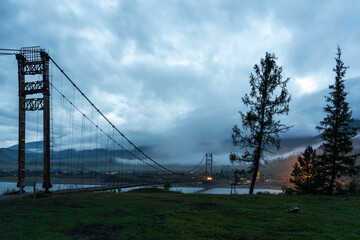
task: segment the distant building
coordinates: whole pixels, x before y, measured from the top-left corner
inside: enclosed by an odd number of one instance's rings
[[[61,169],[53,169],[52,168],[51,173],[61,173]]]

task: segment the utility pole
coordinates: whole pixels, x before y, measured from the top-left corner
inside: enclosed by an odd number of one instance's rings
[[[18,63],[18,85],[19,89],[18,93],[19,97],[19,123],[18,154],[18,181],[17,186],[22,189],[22,183],[25,179],[25,129],[26,111],[43,111],[43,165],[44,169],[43,182],[43,187],[47,194],[52,186],[50,182],[50,101],[49,78],[49,55],[44,50],[37,46],[38,47],[29,47],[21,48],[18,54],[15,55]],[[25,75],[42,75],[42,81],[25,81]],[[42,94],[42,98],[27,98],[28,95],[32,95],[34,94]]]

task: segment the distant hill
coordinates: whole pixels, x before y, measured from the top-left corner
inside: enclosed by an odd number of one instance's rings
[[[135,155],[141,158],[144,157],[135,150],[131,150],[130,152],[123,150],[114,150],[114,151],[106,149],[98,149],[86,150],[78,151],[74,149],[65,149],[67,150],[56,151],[52,152],[52,160],[57,161],[67,159],[92,159],[96,158],[100,159],[111,156],[112,157],[118,157],[126,159],[132,159],[136,158],[130,153],[135,153]],[[16,163],[18,160],[18,145],[15,145],[8,148],[0,148],[0,163]],[[34,147],[38,146],[38,152],[30,151],[26,151],[26,159],[32,160],[37,159],[42,159],[42,148],[40,142],[31,142],[26,144],[25,148],[28,149],[32,147],[32,149],[37,149]],[[144,146],[140,148],[147,153],[152,152],[152,147],[148,146]]]
[[[13,150],[9,148],[0,148],[0,163],[7,163],[16,162],[18,158],[18,152],[17,150]]]
[[[297,160],[298,156],[300,156],[305,149],[304,148],[302,152],[295,152],[285,157],[280,157],[275,160],[271,161],[270,161],[266,164],[260,169],[260,172],[266,175],[272,175],[278,177],[285,177],[289,178],[294,165]],[[360,136],[356,137],[355,137],[353,141],[354,153],[360,153]],[[318,147],[316,150],[317,153],[321,153],[321,151]],[[360,159],[358,159],[357,164],[360,164]]]
[[[28,149],[38,149],[42,151],[43,147],[43,141],[35,141],[33,142],[29,142],[25,144],[25,148]],[[18,144],[17,144],[15,145],[14,145],[8,148],[8,149],[12,150],[16,150],[17,152],[18,148]]]

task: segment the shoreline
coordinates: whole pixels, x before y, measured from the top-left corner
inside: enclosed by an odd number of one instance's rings
[[[231,188],[230,183],[220,182],[215,182],[207,182],[185,183],[176,183],[172,184],[172,187],[199,187],[207,189],[214,188],[230,189]],[[274,181],[270,183],[256,183],[254,189],[261,189],[278,190],[282,190],[283,187],[289,187],[293,186],[291,184],[284,181]],[[59,183],[53,180],[52,184],[55,185],[61,184],[68,185],[66,184],[77,185],[103,185],[89,181],[79,182],[67,182]],[[236,185],[236,189],[249,189],[250,185],[251,184],[238,184],[240,185]],[[10,179],[4,180],[6,179],[0,179],[0,184],[3,183],[17,183],[17,180]],[[153,187],[154,186],[160,186],[160,187],[164,184],[160,184],[154,183]],[[42,182],[40,181],[36,184],[41,184]]]

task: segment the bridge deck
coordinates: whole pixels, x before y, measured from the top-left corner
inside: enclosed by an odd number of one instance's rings
[[[147,183],[143,182],[145,183],[130,184],[116,185],[108,186],[104,186],[90,187],[84,188],[68,189],[53,191],[52,194],[58,195],[72,193],[89,192],[102,191],[106,191],[116,189],[122,189],[136,187],[140,187],[156,185],[161,185],[165,183],[166,182],[155,182]],[[197,183],[202,181],[197,181],[191,180],[193,181],[167,181],[172,184],[177,183]]]
[[[141,183],[133,184],[128,184],[105,186],[101,186],[82,188],[68,189],[58,190],[50,192],[50,195],[58,195],[76,193],[87,192],[106,191],[116,189],[123,189],[137,187],[143,187],[148,186],[161,185],[165,183],[165,182],[145,182]],[[10,200],[20,198],[20,194],[13,194],[11,195],[0,195],[0,201],[5,200]],[[203,181],[196,180],[198,181],[191,180],[187,180],[189,181],[167,181],[172,184],[191,183],[200,183]],[[23,197],[28,196],[32,196],[34,192],[25,192],[27,193],[23,193]]]

